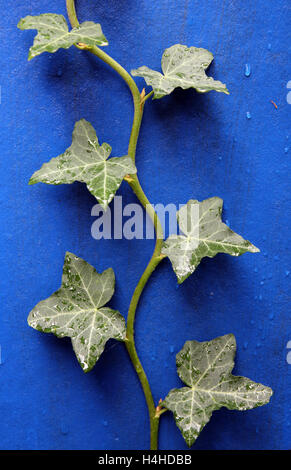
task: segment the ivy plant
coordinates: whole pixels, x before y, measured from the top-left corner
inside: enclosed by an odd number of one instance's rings
[[[211,197],[203,201],[191,200],[178,211],[177,216],[181,233],[165,240],[161,223],[157,214],[145,195],[138,178],[135,162],[137,145],[145,104],[149,98],[160,99],[179,88],[186,89],[193,88],[201,94],[212,90],[228,94],[226,85],[208,76],[206,71],[213,59],[212,53],[205,49],[178,44],[172,46],[164,51],[161,61],[162,73],[143,66],[129,73],[100,47],[109,45],[100,25],[90,21],[79,23],[76,12],[74,0],[65,0],[70,27],[63,15],[48,13],[37,16],[28,16],[20,20],[18,27],[23,30],[30,29],[38,30],[29,53],[29,60],[44,52],[52,53],[61,48],[66,49],[73,45],[96,56],[115,70],[128,86],[133,98],[134,114],[127,155],[110,158],[111,148],[106,142],[100,145],[93,126],[83,119],[77,122],[73,131],[72,144],[64,153],[52,159],[33,174],[28,184],[43,183],[54,185],[83,182],[105,211],[123,180],[127,182],[150,217],[155,227],[156,243],[152,256],[136,287],[130,303],[126,322],[123,315],[107,306],[114,293],[115,276],[111,267],[100,274],[88,263],[72,253],[66,253],[65,257],[61,287],[47,299],[38,303],[29,314],[28,323],[34,329],[61,337],[70,337],[78,361],[84,372],[90,372],[102,353],[108,340],[115,339],[124,343],[143,390],[149,412],[151,449],[158,449],[158,433],[160,416],[168,410],[172,412],[177,425],[188,445],[192,446],[214,411],[224,407],[233,410],[246,410],[267,404],[272,394],[272,390],[247,378],[232,375],[236,345],[235,337],[230,334],[202,343],[189,339],[177,356],[177,372],[185,386],[170,391],[163,401],[156,404],[145,372],[141,363],[135,346],[134,327],[136,312],[143,291],[153,272],[164,259],[169,258],[180,284],[193,273],[203,258],[211,258],[220,253],[238,256],[246,252],[254,253],[260,251],[254,245],[231,230],[221,219],[223,201],[218,197]],[[139,90],[132,76],[143,77],[152,91]]]

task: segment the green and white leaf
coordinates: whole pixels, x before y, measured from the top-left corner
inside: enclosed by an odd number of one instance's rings
[[[188,341],[176,357],[177,371],[180,378],[188,386],[178,389],[172,389],[164,401],[163,406],[172,411],[177,425],[189,447],[192,445],[210,419],[213,412],[223,407],[233,410],[248,410],[268,403],[273,392],[270,388],[244,377],[235,376],[231,374],[234,366],[234,359],[236,351],[236,343],[235,338],[231,333],[208,342]]]
[[[75,124],[72,140],[72,144],[64,153],[44,164],[39,170],[34,173],[29,182],[31,185],[39,182],[56,185],[61,184],[69,184],[77,181],[86,183],[88,190],[93,194],[105,210],[113,198],[123,179],[128,174],[132,174],[136,173],[136,167],[129,156],[111,158],[107,160],[111,152],[111,146],[105,143],[100,146],[94,129],[90,123],[83,119]]]
[[[134,76],[143,77],[148,85],[152,87],[154,91],[154,98],[159,99],[171,93],[175,88],[179,87],[183,89],[195,88],[198,93],[204,93],[212,90],[229,94],[226,85],[207,76],[205,72],[213,60],[213,54],[205,49],[176,44],[164,51],[161,62],[163,74],[144,66],[130,72]]]
[[[163,243],[162,253],[169,257],[180,284],[191,275],[204,257],[213,257],[219,253],[226,253],[232,256],[239,256],[246,252],[259,252],[260,250],[236,233],[231,230],[221,219],[223,200],[217,197],[213,197],[200,202],[196,200],[191,200],[178,211],[177,216],[179,225],[183,234],[179,235],[172,235]]]
[[[46,51],[51,53],[55,52],[60,48],[68,49],[68,48],[77,43],[84,43],[89,46],[97,45],[100,46],[105,46],[109,44],[103,33],[100,25],[90,21],[84,22],[78,27],[76,27],[69,31],[66,20],[63,15],[48,13],[50,14],[42,14],[38,16],[27,16],[19,21],[18,28],[22,30],[35,29],[38,31],[33,44],[29,51],[29,60]]]
[[[114,292],[115,280],[114,271],[110,268],[100,274],[87,262],[71,253],[67,252],[65,257],[61,288],[47,299],[38,303],[30,313],[28,319],[29,325],[35,329],[47,333],[52,333],[61,338],[70,336],[75,354],[84,372],[88,372],[92,369],[102,353],[107,341],[112,338],[124,342],[126,333],[125,320],[119,312],[108,307],[104,307],[110,300]]]

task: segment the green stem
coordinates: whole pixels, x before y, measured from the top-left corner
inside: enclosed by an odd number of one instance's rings
[[[135,163],[135,158],[137,142],[138,139],[143,112],[143,106],[142,106],[140,93],[135,82],[131,76],[119,63],[97,46],[87,46],[83,45],[81,46],[75,45],[80,49],[89,51],[115,70],[127,84],[131,92],[134,105],[134,115],[132,129],[129,142],[128,150],[128,154]],[[76,13],[75,4],[75,0],[66,0],[67,12],[72,27],[79,27],[79,22]]]
[[[154,90],[153,90],[145,96],[143,100],[143,103],[148,99],[154,94]]]
[[[136,84],[130,75],[122,66],[106,53],[102,50],[96,46],[94,46],[87,49],[114,69],[121,77],[125,81],[129,88],[131,92],[133,98],[134,108],[134,115],[131,133],[129,143],[128,150],[128,154],[132,159],[135,163],[135,158],[137,143],[139,135],[140,129],[143,113],[143,106],[141,102],[141,96]]]
[[[67,12],[72,28],[77,27],[79,26],[79,22],[77,16],[75,6],[75,0],[66,0],[66,4]]]
[[[149,279],[156,268],[164,257],[161,253],[162,245],[164,236],[162,227],[157,214],[145,195],[136,175],[130,175],[125,178],[150,217],[154,225],[156,234],[156,242],[154,251],[152,256],[134,291],[130,304],[127,321],[127,328],[126,347],[133,365],[139,378],[145,397],[149,412],[151,435],[151,449],[155,451],[158,447],[159,414],[157,414],[150,386],[148,380],[137,353],[135,345],[134,330],[135,317],[138,304],[143,291]],[[128,150],[128,154],[135,163],[136,150],[143,114],[144,102],[154,93],[152,92],[142,98],[134,80],[124,68],[110,56],[101,49],[96,46],[89,46],[78,44],[77,48],[88,50],[110,66],[118,73],[128,86],[132,94],[134,106],[134,115]],[[79,27],[79,22],[76,13],[75,4],[75,0],[66,0],[67,12],[72,27]]]
[[[150,204],[142,189],[136,174],[128,179],[129,184],[153,221],[156,233],[156,242],[154,251],[152,256],[134,291],[129,308],[127,322],[127,339],[126,346],[132,362],[140,380],[146,400],[149,412],[151,436],[151,450],[158,450],[158,444],[159,417],[156,413],[156,409],[152,395],[151,389],[145,372],[140,361],[136,350],[134,336],[134,325],[136,312],[140,298],[147,283],[153,272],[164,257],[161,253],[163,238],[163,230],[161,224],[157,215],[153,208]]]

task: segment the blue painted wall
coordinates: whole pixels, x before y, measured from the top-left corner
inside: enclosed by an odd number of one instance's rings
[[[78,5],[80,19],[100,21],[110,44],[107,51],[130,69],[144,64],[158,69],[163,49],[176,43],[206,47],[216,55],[210,73],[227,84],[231,92],[230,97],[212,92],[202,97],[193,91],[178,91],[162,100],[147,103],[138,151],[137,161],[142,183],[152,203],[184,203],[190,198],[201,199],[216,195],[224,199],[224,220],[262,250],[258,255],[246,254],[238,259],[222,255],[202,262],[197,272],[178,288],[169,262],[165,262],[154,275],[144,295],[136,325],[138,348],[157,400],[180,383],[175,370],[175,355],[188,339],[207,340],[233,331],[238,343],[236,372],[273,387],[274,395],[270,405],[243,413],[224,410],[215,413],[193,448],[198,449],[290,449],[291,366],[287,362],[287,342],[291,339],[290,304],[290,176],[291,136],[289,140],[291,106],[287,102],[287,84],[290,79],[290,2],[278,0],[267,6],[265,1],[181,0],[107,0],[105,9],[102,2],[79,0]],[[122,344],[111,342],[93,372],[84,376],[71,350],[69,341],[37,333],[26,325],[27,314],[38,301],[48,296],[59,287],[64,253],[69,250],[84,258],[100,271],[111,265],[116,272],[117,289],[113,305],[126,315],[130,296],[153,248],[152,241],[94,241],[89,233],[93,219],[90,214],[95,201],[83,185],[51,187],[43,185],[27,186],[28,179],[40,165],[69,146],[74,122],[82,117],[92,122],[101,141],[110,142],[115,156],[126,153],[132,114],[131,99],[126,87],[109,68],[95,58],[74,49],[43,55],[28,63],[25,59],[34,34],[15,29],[20,17],[49,11],[44,0],[25,2],[16,0],[10,10],[6,9],[1,31],[1,204],[1,288],[0,449],[146,449],[148,444],[148,422],[143,396]],[[161,449],[186,449],[171,415],[165,414],[161,419],[160,445]],[[64,2],[51,0],[49,12],[65,13]],[[121,191],[125,202],[136,202],[126,184]],[[251,64],[251,75],[248,79],[244,74],[245,63]]]

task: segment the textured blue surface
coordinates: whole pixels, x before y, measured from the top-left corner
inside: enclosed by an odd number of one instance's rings
[[[137,158],[142,183],[152,203],[184,203],[190,198],[201,199],[216,195],[224,198],[224,218],[231,226],[261,249],[260,255],[247,254],[237,259],[223,255],[202,262],[197,272],[178,288],[169,262],[165,262],[154,275],[143,297],[136,324],[138,349],[151,383],[156,401],[180,383],[175,370],[175,355],[188,339],[207,340],[233,331],[238,343],[236,373],[271,386],[275,392],[270,405],[243,413],[224,410],[215,413],[193,448],[198,449],[290,449],[291,366],[287,362],[287,342],[291,339],[290,304],[290,164],[291,150],[290,123],[291,105],[287,104],[287,82],[291,80],[290,59],[290,2],[279,0],[267,5],[265,0],[205,1],[183,0],[107,0],[105,9],[102,2],[80,0],[78,9],[81,20],[99,20],[110,43],[108,52],[130,69],[144,64],[159,69],[161,54],[166,47],[176,43],[206,47],[214,53],[215,61],[210,70],[214,77],[227,83],[231,96],[213,93],[202,96],[192,91],[178,91],[162,100],[147,103]],[[148,422],[143,395],[122,344],[111,342],[93,372],[84,376],[71,350],[69,341],[38,333],[28,327],[26,321],[28,310],[59,287],[64,253],[69,250],[84,258],[99,270],[112,266],[116,272],[117,289],[113,305],[126,315],[130,295],[151,254],[153,241],[96,241],[89,235],[93,219],[90,214],[95,201],[82,184],[54,187],[43,185],[27,186],[28,179],[41,163],[62,152],[70,143],[74,122],[82,117],[91,120],[101,141],[110,142],[114,155],[126,154],[132,115],[131,99],[126,87],[109,68],[95,58],[74,49],[43,55],[28,63],[26,58],[34,33],[17,31],[16,26],[19,17],[48,12],[48,2],[42,0],[25,2],[16,0],[9,12],[6,6],[1,41],[1,228],[1,285],[0,445],[1,449],[146,449],[148,445]],[[186,449],[171,415],[165,414],[161,419],[160,448],[165,449]],[[51,0],[49,12],[65,13],[64,2]],[[121,191],[125,202],[136,202],[125,183]],[[251,76],[245,77],[246,63],[251,66]]]

